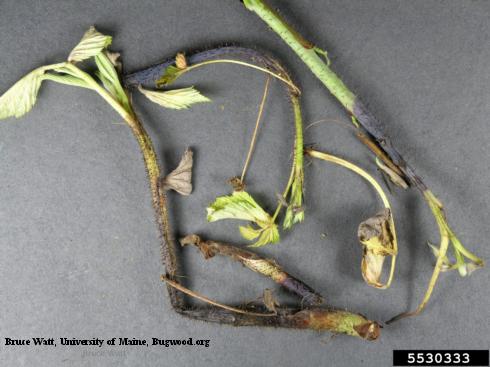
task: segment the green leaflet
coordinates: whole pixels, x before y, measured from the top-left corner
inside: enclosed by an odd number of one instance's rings
[[[279,242],[280,238],[279,232],[276,224],[272,223],[271,225],[267,227],[260,231],[260,236],[258,240],[249,247],[260,247],[269,244],[269,243],[274,244],[278,242]]]
[[[63,75],[57,74],[47,73],[42,76],[42,80],[48,80],[67,85],[81,87],[91,89],[91,87],[83,80],[77,77],[67,74],[61,74]]]
[[[97,76],[102,82],[104,86],[114,97],[117,101],[119,101],[128,112],[131,112],[131,110],[128,98],[122,86],[120,81],[119,76],[116,70],[113,62],[108,56],[105,52],[99,52],[94,58],[96,64],[98,68]]]
[[[0,97],[0,119],[4,119],[10,117],[14,117],[18,118],[30,111],[36,102],[38,92],[41,85],[46,67],[41,67],[34,70],[15,83],[11,88]]]
[[[71,52],[67,60],[74,63],[82,61],[94,56],[98,54],[105,48],[110,45],[112,41],[112,37],[104,35],[96,30],[92,25],[84,35],[79,43],[75,47]]]
[[[236,219],[249,221],[256,224],[259,228],[254,228],[251,226],[241,226],[240,230],[241,235],[248,240],[252,240],[259,239],[251,246],[256,247],[265,245],[269,243],[277,243],[280,238],[277,226],[274,222],[272,218],[246,191],[235,192],[232,195],[219,197],[207,209],[207,221],[212,222],[223,219]]]
[[[203,95],[197,90],[193,87],[178,89],[167,91],[153,91],[144,89],[140,86],[138,89],[142,93],[151,101],[160,105],[166,108],[175,109],[187,109],[192,105],[197,103],[210,102],[211,100]]]

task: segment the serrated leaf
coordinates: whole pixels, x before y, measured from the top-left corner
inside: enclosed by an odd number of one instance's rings
[[[232,195],[218,197],[207,209],[207,221],[212,222],[223,219],[239,219],[259,223],[266,223],[270,221],[270,217],[268,213],[264,211],[256,201],[246,191],[241,191],[239,192],[233,192]]]
[[[261,247],[270,243],[273,244],[279,242],[280,238],[279,232],[276,224],[272,223],[266,227],[262,230],[258,240],[253,244],[249,246],[252,247]]]
[[[187,148],[177,168],[161,180],[161,187],[165,190],[171,189],[183,195],[189,195],[192,191],[192,178],[193,156],[193,152],[188,148]]]
[[[249,226],[240,226],[239,228],[241,236],[250,241],[251,241],[255,239],[261,234],[261,230],[259,229],[254,229],[253,227]]]
[[[240,191],[228,196],[218,197],[207,209],[207,221],[212,222],[224,219],[236,219],[249,221],[254,223],[260,228],[254,228],[250,226],[241,226],[240,231],[243,237],[249,240],[259,239],[251,246],[258,247],[271,243],[277,243],[280,238],[278,229],[271,216],[261,208],[259,204],[245,191]]]
[[[68,58],[68,61],[73,62],[79,62],[97,55],[105,48],[110,45],[112,41],[112,37],[103,34],[99,32],[92,25],[84,35],[79,43],[75,47],[71,52]]]
[[[42,76],[42,80],[48,80],[67,85],[80,87],[87,88],[91,89],[91,87],[83,80],[79,78],[72,75],[66,74],[61,74],[47,73]]]
[[[210,99],[204,96],[197,90],[193,87],[178,89],[167,91],[153,91],[144,89],[140,86],[138,89],[151,101],[160,105],[166,108],[175,109],[187,109],[192,105],[197,103],[210,102]]]
[[[42,77],[47,67],[42,67],[34,70],[15,83],[15,84],[0,97],[0,119],[4,119],[10,117],[14,117],[18,118],[30,111],[36,102],[38,92],[42,81]]]
[[[182,71],[182,70],[172,64],[165,69],[164,73],[161,78],[157,80],[156,84],[158,87],[167,86],[174,82],[180,75]]]

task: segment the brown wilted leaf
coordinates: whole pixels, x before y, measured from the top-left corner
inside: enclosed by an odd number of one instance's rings
[[[109,59],[110,61],[118,72],[122,72],[122,64],[120,60],[119,61],[120,55],[120,53],[116,52],[112,52],[106,51],[106,55]]]
[[[188,148],[187,148],[177,168],[161,180],[161,188],[164,190],[169,190],[171,189],[183,195],[189,195],[192,191],[192,178],[193,156],[193,152]]]
[[[175,60],[175,64],[178,69],[183,70],[187,68],[187,62],[184,54],[182,53],[177,53]]]
[[[383,287],[379,280],[381,276],[383,268],[383,264],[386,256],[395,255],[394,244],[395,240],[391,226],[391,213],[389,209],[385,208],[374,216],[361,223],[358,229],[358,237],[364,248],[364,252],[361,267],[363,277],[368,284],[375,287]]]

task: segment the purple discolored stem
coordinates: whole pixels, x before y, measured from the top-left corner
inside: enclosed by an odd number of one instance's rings
[[[186,61],[189,66],[203,62],[226,57],[257,62],[266,66],[270,66],[275,65],[275,61],[256,50],[249,48],[234,46],[225,46],[197,52],[186,56]],[[162,76],[168,67],[175,64],[175,57],[172,57],[163,62],[154,65],[132,73],[126,74],[123,78],[123,82],[127,88],[134,88],[139,85],[155,87],[157,82]]]
[[[189,245],[193,245],[198,248],[206,259],[213,258],[216,254],[229,257],[239,262],[251,270],[261,274],[270,278],[291,292],[301,297],[303,304],[308,305],[318,305],[323,303],[323,297],[302,281],[290,275],[281,268],[278,264],[273,261],[265,259],[252,252],[233,246],[218,242],[212,241],[203,241],[198,235],[188,235],[180,240],[182,246]]]

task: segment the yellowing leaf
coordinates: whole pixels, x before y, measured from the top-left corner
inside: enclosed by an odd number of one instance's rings
[[[107,36],[99,32],[92,25],[84,35],[79,43],[75,47],[71,52],[68,58],[68,61],[73,62],[79,62],[89,58],[95,56],[101,52],[105,48],[111,44],[112,40],[112,36]]]
[[[271,219],[268,213],[264,211],[256,201],[245,191],[238,192],[235,192],[231,195],[218,197],[207,209],[207,221],[212,222],[223,219],[238,219],[260,223],[268,223]]]
[[[260,228],[254,228],[250,226],[241,226],[240,231],[243,237],[249,240],[259,239],[251,246],[258,247],[271,243],[277,243],[280,238],[277,226],[273,221],[271,216],[261,208],[259,204],[245,191],[238,191],[229,196],[218,197],[207,209],[207,221],[212,222],[223,219],[236,219],[248,221],[255,223]]]
[[[240,226],[239,229],[242,236],[243,237],[248,240],[250,240],[250,241],[255,239],[261,234],[261,230],[259,229],[254,229],[253,227],[249,226]]]
[[[10,117],[14,117],[18,118],[30,111],[36,102],[38,92],[42,81],[42,77],[46,69],[45,66],[34,70],[15,83],[15,84],[0,97],[0,119],[4,119]]]
[[[363,277],[369,285],[379,288],[384,287],[380,280],[383,268],[383,264],[386,256],[395,255],[396,253],[394,246],[395,239],[391,225],[391,213],[389,209],[385,208],[374,216],[361,223],[358,230],[358,237],[364,248],[364,252],[361,267]]]
[[[262,229],[260,233],[260,235],[258,239],[254,244],[250,245],[250,247],[260,247],[269,244],[269,243],[274,244],[278,242],[279,242],[280,238],[279,232],[276,224],[272,223]]]
[[[167,91],[153,91],[144,89],[140,85],[139,91],[144,94],[147,98],[153,102],[158,104],[166,108],[175,109],[187,109],[192,105],[197,103],[210,102],[210,99],[204,96],[197,90],[193,87],[178,89]]]

